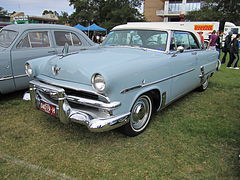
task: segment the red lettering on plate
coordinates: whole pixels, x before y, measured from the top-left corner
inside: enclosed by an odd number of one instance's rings
[[[40,110],[41,110],[51,115],[54,115],[55,117],[56,113],[56,107],[55,106],[41,101],[40,104]]]

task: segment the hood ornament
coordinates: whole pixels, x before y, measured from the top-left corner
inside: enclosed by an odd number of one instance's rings
[[[56,65],[54,66],[52,66],[52,71],[53,75],[56,75],[54,76],[58,75],[61,68]]]

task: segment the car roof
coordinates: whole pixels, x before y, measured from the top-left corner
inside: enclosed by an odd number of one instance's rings
[[[64,30],[68,29],[70,30],[79,31],[79,30],[73,27],[63,25],[49,24],[11,24],[13,25],[9,25],[3,28],[4,29],[12,30],[20,32],[31,29],[60,29]]]
[[[189,31],[194,33],[194,32],[188,29],[180,27],[178,24],[174,25],[173,23],[159,22],[129,22],[129,23],[117,26],[112,29],[114,30],[118,30],[131,29],[135,29],[152,30],[174,30]]]
[[[10,24],[12,25],[8,25],[2,28],[1,30],[8,30],[17,31],[19,35],[25,31],[28,30],[61,30],[71,30],[76,32],[77,33],[82,35],[87,42],[91,45],[95,45],[95,43],[89,39],[87,35],[80,30],[76,28],[70,26],[54,24]]]

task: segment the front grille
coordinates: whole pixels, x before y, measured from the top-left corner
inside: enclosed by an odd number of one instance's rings
[[[107,101],[97,95],[90,92],[80,91],[79,91],[72,89],[64,87],[59,86],[49,83],[45,82],[40,80],[40,82],[51,85],[61,88],[63,88],[65,90],[65,94],[68,95],[75,96],[79,97],[93,100],[96,100]]]
[[[99,99],[98,95],[96,95],[94,94],[81,91],[78,91],[70,89],[64,88],[65,92],[66,95],[70,95],[79,97],[93,100],[99,100]]]

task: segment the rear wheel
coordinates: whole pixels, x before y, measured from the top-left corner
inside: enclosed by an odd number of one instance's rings
[[[208,87],[209,82],[209,78],[207,77],[205,81],[204,81],[200,87],[199,86],[197,90],[201,92],[206,90]]]
[[[123,133],[129,136],[135,136],[143,132],[146,128],[148,124],[152,114],[152,100],[150,95],[144,94],[145,95],[141,95],[135,102],[131,110],[131,114],[130,115],[128,124],[124,125],[121,129]]]

